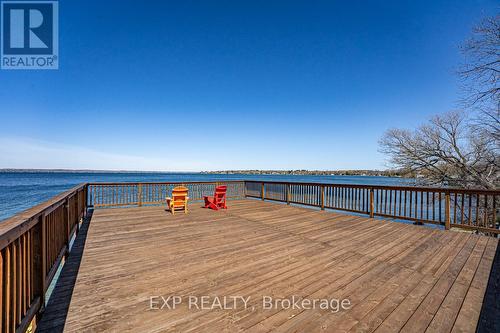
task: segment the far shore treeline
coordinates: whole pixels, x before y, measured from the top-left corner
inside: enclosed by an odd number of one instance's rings
[[[126,170],[90,170],[80,169],[76,170],[70,169],[19,169],[8,168],[4,169],[0,169],[0,173],[135,173],[146,174],[150,173],[173,174],[204,174],[249,175],[305,175],[328,176],[372,176],[395,177],[403,177],[414,178],[415,174],[407,171],[399,170],[342,170],[308,170],[304,169],[290,170],[260,170],[256,169],[252,170],[230,170],[208,171],[195,172],[185,171],[148,171]]]
[[[224,170],[222,171],[206,171],[201,173],[212,174],[237,174],[260,175],[303,175],[344,176],[374,176],[397,177],[413,177],[411,173],[398,170]]]

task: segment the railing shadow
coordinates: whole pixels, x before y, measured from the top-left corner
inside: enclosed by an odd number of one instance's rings
[[[36,332],[47,332],[54,333],[63,332],[76,280],[80,266],[82,256],[85,246],[88,230],[92,216],[94,210],[89,210],[86,219],[82,224],[72,246],[70,254],[62,269],[58,279],[46,306],[45,310],[36,328]]]
[[[490,273],[489,279],[482,306],[477,329],[477,332],[483,333],[490,332],[500,332],[500,291],[500,244],[498,244]]]

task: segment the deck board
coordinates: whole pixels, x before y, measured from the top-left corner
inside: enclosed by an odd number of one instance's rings
[[[163,331],[194,332],[246,331],[251,332],[394,332],[398,331],[425,332],[475,331],[498,240],[493,238],[357,216],[341,214],[254,200],[232,201],[229,210],[215,212],[192,205],[189,214],[170,215],[161,207],[98,209],[94,211],[90,223],[84,225],[78,237],[37,330],[41,332],[124,331],[157,332]],[[149,297],[154,295],[210,296],[250,296],[249,307],[244,309],[242,301],[236,310],[205,310],[187,309],[187,300],[175,309],[149,310]],[[282,309],[262,309],[262,298],[265,294],[279,299],[294,296],[311,299],[320,298],[350,299],[352,308],[335,313],[326,310]]]

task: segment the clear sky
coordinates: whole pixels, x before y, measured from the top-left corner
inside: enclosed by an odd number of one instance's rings
[[[65,168],[187,171],[233,169],[345,169],[386,168],[385,158],[377,150],[379,137],[390,127],[414,127],[433,114],[455,109],[459,95],[459,82],[454,72],[462,59],[458,47],[470,34],[472,27],[484,17],[498,13],[498,2],[486,0],[457,1],[192,1],[62,0],[59,5],[59,71],[0,71],[0,168]]]

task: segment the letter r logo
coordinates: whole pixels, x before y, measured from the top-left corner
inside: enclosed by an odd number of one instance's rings
[[[12,9],[10,15],[10,48],[24,48],[25,46],[25,11],[22,9]],[[36,34],[36,29],[41,27],[43,23],[43,15],[38,9],[30,9],[28,12],[29,23],[27,28],[29,29],[29,43],[28,48],[49,48]]]

